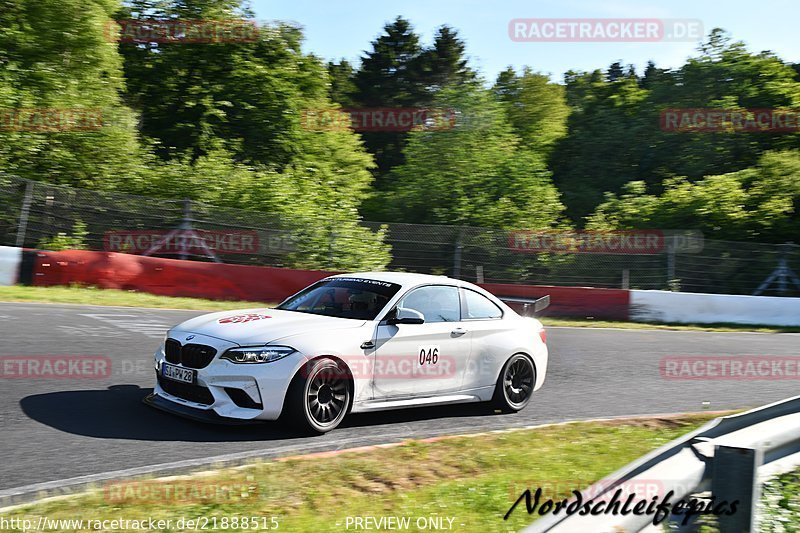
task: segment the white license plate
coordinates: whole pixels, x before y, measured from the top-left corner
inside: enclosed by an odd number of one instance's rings
[[[196,377],[196,372],[193,370],[183,368],[166,363],[162,363],[161,373],[163,377],[172,380],[190,384],[195,383]]]

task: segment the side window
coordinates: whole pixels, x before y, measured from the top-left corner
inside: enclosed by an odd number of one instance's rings
[[[468,289],[464,289],[466,313],[465,319],[493,319],[502,317],[503,313],[501,309],[494,303],[483,295]]]
[[[460,307],[459,292],[456,287],[444,286],[426,286],[414,290],[407,295],[398,303],[398,307],[413,309],[423,314],[426,322],[455,322],[460,321]]]

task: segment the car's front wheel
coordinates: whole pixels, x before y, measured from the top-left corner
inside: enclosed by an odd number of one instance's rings
[[[523,354],[516,354],[509,359],[504,366],[497,381],[493,402],[495,408],[508,413],[520,411],[529,403],[533,390],[536,378],[535,368],[531,359]]]
[[[284,417],[287,422],[305,433],[320,434],[325,433],[337,427],[345,417],[349,408],[351,399],[351,391],[348,375],[335,360],[323,358],[308,362],[297,374],[290,385],[284,408]]]

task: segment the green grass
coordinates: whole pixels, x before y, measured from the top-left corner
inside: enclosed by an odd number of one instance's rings
[[[133,291],[111,290],[88,287],[69,286],[49,287],[10,286],[0,288],[0,301],[11,302],[32,302],[62,304],[77,304],[109,306],[181,309],[204,311],[212,311],[271,306],[277,302],[229,301],[221,301],[193,298],[180,298],[156,295]],[[686,331],[738,332],[742,331],[767,333],[800,332],[800,327],[753,326],[732,324],[680,324],[642,323],[573,318],[541,317],[544,326],[634,329],[656,329]]]
[[[237,487],[235,491],[216,497],[182,499],[141,497],[142,489],[116,493],[103,486],[73,496],[46,500],[4,512],[4,518],[45,516],[51,519],[75,519],[94,520],[149,517],[172,520],[238,516],[277,518],[282,531],[344,531],[347,517],[364,516],[451,517],[454,531],[519,531],[534,519],[526,513],[524,504],[514,511],[507,522],[502,518],[524,489],[542,487],[546,497],[567,497],[572,489],[583,488],[648,452],[692,430],[713,417],[707,413],[658,419],[575,423],[535,429],[429,441],[409,441],[398,447],[345,452],[335,455],[262,462],[177,478],[138,482],[160,487],[160,494],[175,493],[180,488],[194,487],[194,493],[203,492],[196,487]],[[126,494],[125,498],[109,499],[109,494]],[[174,527],[165,531],[179,531]]]
[[[9,302],[35,302],[40,303],[93,305],[198,310],[206,310],[210,311],[236,309],[251,307],[262,307],[275,304],[239,301],[219,301],[195,298],[171,297],[133,291],[102,289],[91,287],[65,286],[49,287],[9,286],[0,288],[0,301]]]

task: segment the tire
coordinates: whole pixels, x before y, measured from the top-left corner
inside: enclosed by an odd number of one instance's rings
[[[494,408],[506,413],[513,413],[522,410],[530,401],[536,381],[536,372],[533,362],[528,356],[521,354],[515,354],[505,364],[498,378],[492,403]]]
[[[319,435],[335,429],[342,422],[350,407],[352,394],[348,375],[333,359],[321,358],[309,362],[295,375],[287,393],[284,410],[282,417],[284,421],[304,434]]]

